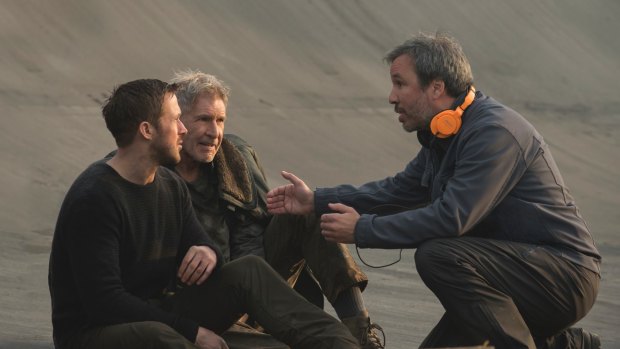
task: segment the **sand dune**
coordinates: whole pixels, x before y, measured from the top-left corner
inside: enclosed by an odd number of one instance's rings
[[[604,256],[602,289],[594,309],[580,324],[602,334],[604,348],[620,348],[620,305],[619,172],[620,101],[617,88],[620,75],[619,4],[616,0],[568,1],[389,1],[204,1],[14,1],[0,1],[0,147],[3,165],[0,170],[0,348],[48,348],[51,342],[50,304],[46,281],[50,242],[59,206],[69,185],[84,167],[115,147],[100,117],[100,103],[115,84],[143,77],[169,78],[174,70],[192,68],[218,75],[232,87],[227,131],[241,135],[256,146],[272,185],[281,184],[278,171],[285,168],[305,178],[311,186],[325,186],[346,182],[357,184],[390,175],[401,169],[420,147],[413,135],[403,132],[386,100],[390,82],[382,56],[389,49],[417,31],[447,31],[459,38],[472,63],[477,87],[519,111],[536,126],[546,138]],[[412,251],[405,251],[404,262],[383,270],[368,270],[371,280],[366,299],[374,319],[386,329],[390,348],[416,347],[441,314],[441,307],[413,270]],[[364,257],[378,263],[396,257],[395,251],[364,251]]]

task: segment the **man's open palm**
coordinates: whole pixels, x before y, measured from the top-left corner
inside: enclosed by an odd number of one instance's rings
[[[304,182],[293,174],[285,171],[281,172],[282,177],[289,181],[291,184],[284,185],[273,189],[267,193],[267,206],[270,213],[275,214],[307,214],[314,211],[314,193]]]

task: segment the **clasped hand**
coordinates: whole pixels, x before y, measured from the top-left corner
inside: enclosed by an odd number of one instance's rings
[[[327,206],[335,213],[323,214],[320,221],[321,233],[327,241],[351,244],[355,242],[355,236],[354,235],[355,227],[360,216],[354,208],[340,203],[331,203]]]

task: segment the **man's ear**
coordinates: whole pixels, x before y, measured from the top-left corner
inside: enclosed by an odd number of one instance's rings
[[[429,86],[431,90],[431,97],[434,99],[438,99],[442,97],[446,94],[445,84],[443,80],[437,79],[436,79],[431,82]]]
[[[139,124],[138,131],[142,138],[143,138],[147,140],[151,140],[153,139],[154,127],[153,125],[146,121],[144,121]]]

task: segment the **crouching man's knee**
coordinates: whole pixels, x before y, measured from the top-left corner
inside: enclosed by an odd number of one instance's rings
[[[456,272],[458,265],[458,259],[451,243],[453,239],[433,239],[423,243],[417,249],[415,255],[416,268],[423,281],[427,284],[437,282],[443,278]]]

